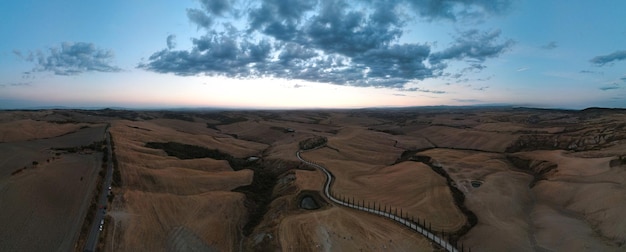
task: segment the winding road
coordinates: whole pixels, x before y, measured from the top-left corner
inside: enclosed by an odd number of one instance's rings
[[[330,189],[334,176],[323,166],[304,159],[301,156],[302,151],[300,150],[296,152],[297,159],[306,164],[314,167],[322,171],[326,175],[326,179],[324,187],[324,195],[333,202],[340,205],[354,209],[378,215],[395,221],[421,234],[447,251],[452,252],[460,252],[457,248],[447,241],[424,228],[421,227],[413,221],[394,214],[354,204],[354,202],[350,203],[334,197],[331,193]]]

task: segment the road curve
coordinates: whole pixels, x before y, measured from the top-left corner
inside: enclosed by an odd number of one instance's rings
[[[334,197],[330,191],[330,186],[334,177],[326,168],[321,165],[306,160],[301,157],[301,150],[296,152],[297,159],[306,164],[314,167],[322,171],[326,175],[326,179],[324,187],[324,193],[326,197],[335,203],[343,206],[378,215],[395,221],[421,234],[447,251],[452,252],[458,252],[460,251],[447,241],[424,228],[421,227],[414,222],[410,220],[394,214],[354,204],[354,202],[350,203]]]

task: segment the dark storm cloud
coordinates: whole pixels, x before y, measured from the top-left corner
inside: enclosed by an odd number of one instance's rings
[[[96,48],[95,44],[80,42],[63,42],[60,47],[52,47],[45,51],[29,52],[27,56],[23,56],[19,51],[13,52],[26,61],[35,62],[35,66],[31,72],[52,72],[57,75],[77,75],[86,72],[117,72],[122,70],[110,63],[114,56],[113,52],[110,50]]]
[[[169,35],[166,40],[167,46],[169,50],[170,48],[170,50],[175,48],[176,46],[176,36],[174,35]]]
[[[626,60],[626,50],[621,50],[623,51],[616,51],[610,54],[597,56],[591,59],[590,62],[594,64],[599,66],[603,66],[609,63],[611,63],[615,61],[619,61]]]
[[[558,47],[558,44],[554,41],[552,41],[547,44],[540,47],[543,49],[549,50],[554,49]]]
[[[486,59],[499,56],[514,43],[509,40],[500,42],[500,31],[484,32],[473,30],[462,33],[450,47],[438,52],[432,52],[431,45],[424,43],[398,43],[415,9],[421,10],[418,14],[432,20],[443,18],[456,20],[457,16],[477,12],[488,15],[501,13],[508,8],[509,1],[415,1],[399,0],[389,1],[367,0],[352,2],[341,0],[305,0],[301,1],[275,0],[265,0],[245,7],[248,15],[238,15],[247,26],[239,30],[231,25],[225,25],[223,31],[214,26],[216,20],[238,8],[234,1],[215,1],[201,0],[202,9],[188,9],[187,14],[190,20],[206,30],[206,35],[192,39],[192,48],[185,50],[173,50],[168,41],[168,48],[154,53],[146,62],[142,62],[137,66],[150,71],[183,75],[194,75],[225,76],[239,78],[271,77],[356,86],[387,87],[401,89],[409,82],[443,76],[449,61],[462,61],[470,65],[463,72],[478,72],[486,67],[483,63]],[[418,91],[436,93],[440,91],[420,90]],[[407,11],[406,7],[415,8]]]

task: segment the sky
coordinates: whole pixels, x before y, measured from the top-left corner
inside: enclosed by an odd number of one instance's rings
[[[501,105],[577,109],[589,107],[626,107],[626,0],[589,1],[583,0],[385,0],[186,0],[34,1],[0,1],[0,34],[0,109],[27,108],[54,106],[74,107],[177,108],[225,107],[230,108],[351,108],[450,105]]]

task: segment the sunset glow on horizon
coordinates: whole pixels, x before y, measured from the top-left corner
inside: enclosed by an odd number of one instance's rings
[[[504,0],[500,1],[359,1],[324,0],[296,1],[191,0],[187,1],[118,1],[95,3],[76,1],[64,4],[53,1],[7,2],[0,4],[0,12],[4,18],[0,30],[6,37],[0,47],[0,109],[27,108],[54,106],[79,107],[175,108],[187,107],[264,108],[343,108],[451,105],[506,105],[580,109],[587,107],[626,107],[626,17],[621,13],[626,3],[618,0],[595,3],[584,1],[557,2]]]

